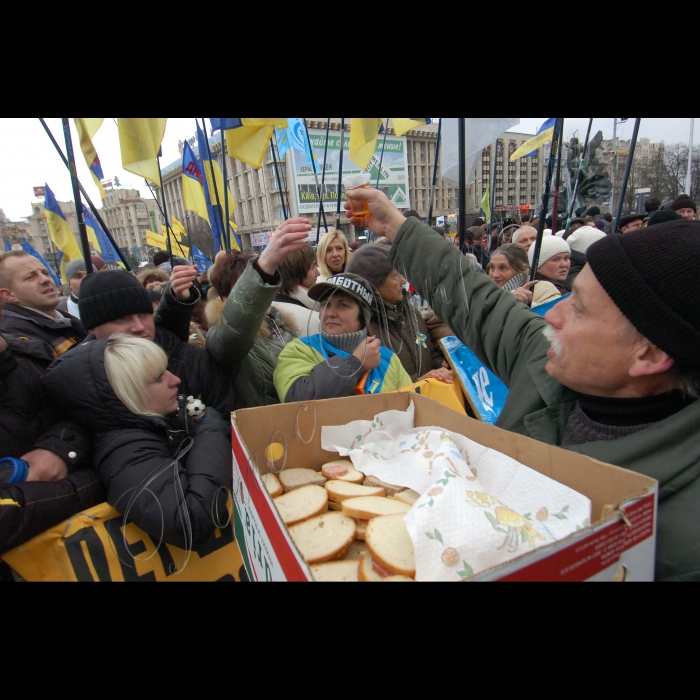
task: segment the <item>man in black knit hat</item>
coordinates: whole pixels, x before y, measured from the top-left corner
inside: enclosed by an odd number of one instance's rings
[[[689,197],[688,195],[682,194],[672,202],[671,208],[679,214],[683,218],[687,220],[695,220],[697,211],[697,206],[694,200]]]
[[[542,320],[485,276],[460,263],[459,254],[418,222],[405,220],[380,191],[368,189],[353,191],[349,198],[368,201],[373,215],[362,224],[393,242],[388,261],[399,268],[464,343],[509,387],[510,392],[497,426],[647,475],[659,481],[656,580],[700,580],[700,292],[696,282],[700,266],[700,239],[695,222],[674,221],[622,236],[607,236],[587,248],[588,263],[574,282],[572,295],[555,305]],[[459,290],[449,296],[443,290]]]

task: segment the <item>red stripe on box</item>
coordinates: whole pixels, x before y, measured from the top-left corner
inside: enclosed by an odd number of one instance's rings
[[[599,573],[619,561],[620,555],[653,535],[654,530],[655,496],[651,495],[623,509],[630,525],[621,520],[605,527],[582,540],[541,560],[497,580],[500,581],[561,581],[565,582],[584,581]]]
[[[285,575],[287,581],[309,581],[273,513],[262,491],[262,485],[256,482],[253,472],[255,467],[250,464],[234,427],[232,431],[232,441],[233,451],[244,481],[248,489],[251,499]]]

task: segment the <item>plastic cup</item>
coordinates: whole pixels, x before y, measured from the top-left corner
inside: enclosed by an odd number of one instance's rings
[[[359,173],[361,174],[349,176],[343,179],[343,184],[347,194],[349,190],[363,188],[369,188],[371,179],[370,175],[366,173]],[[349,200],[351,204],[353,218],[362,218],[372,216],[367,201]]]

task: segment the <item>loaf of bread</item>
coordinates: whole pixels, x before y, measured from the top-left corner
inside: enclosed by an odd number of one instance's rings
[[[385,490],[381,487],[370,487],[337,480],[330,480],[325,483],[325,487],[328,491],[329,500],[336,502],[341,502],[346,499],[364,496],[385,496]]]
[[[335,561],[314,565],[310,567],[313,579],[318,582],[358,582],[358,571],[359,559],[346,559],[341,561]]]
[[[341,512],[328,512],[312,518],[288,528],[289,534],[305,561],[310,565],[326,562],[343,557],[355,538],[355,521]]]
[[[275,498],[285,492],[277,477],[274,473],[268,472],[265,474],[261,475],[262,482],[271,497]]]
[[[288,526],[293,525],[326,512],[328,508],[328,497],[326,489],[320,486],[311,484],[293,490],[274,499],[274,502],[283,521]]]
[[[311,484],[322,486],[326,483],[326,479],[323,475],[316,471],[311,469],[297,468],[283,470],[279,475],[279,480],[283,488],[285,493],[298,488]]]
[[[382,481],[376,477],[370,475],[364,479],[363,484],[367,486],[378,487],[383,487],[387,496],[393,496],[398,493],[405,490],[405,487],[392,485]]]
[[[367,520],[380,516],[395,514],[404,514],[411,510],[411,506],[396,500],[392,499],[373,496],[350,498],[343,501],[341,505],[343,512],[351,517]]]
[[[378,516],[369,521],[366,528],[365,541],[373,559],[384,569],[393,575],[403,575],[411,578],[415,577],[415,556],[413,543],[406,527],[403,514]]]

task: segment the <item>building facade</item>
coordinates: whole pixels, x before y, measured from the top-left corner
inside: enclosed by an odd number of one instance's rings
[[[31,209],[32,213],[27,219],[31,231],[32,245],[53,268],[57,271],[58,252],[50,236],[43,201],[31,202]],[[72,232],[82,253],[82,247],[80,238],[75,205],[73,201],[59,201],[58,204]]]

